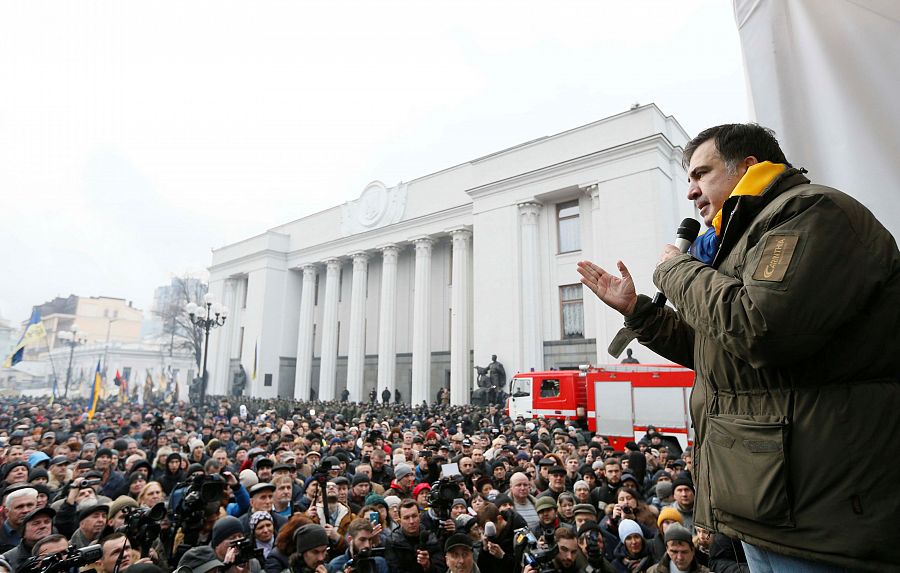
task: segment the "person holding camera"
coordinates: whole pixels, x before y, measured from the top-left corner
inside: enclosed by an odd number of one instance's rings
[[[579,548],[575,533],[571,529],[563,527],[556,530],[553,537],[557,552],[551,563],[553,571],[557,573],[580,573],[580,569],[577,565],[577,560],[579,553]],[[532,565],[526,565],[523,569],[522,573],[539,573],[539,569]]]
[[[330,561],[327,565],[328,573],[388,573],[388,567],[386,559],[381,556],[371,554],[377,541],[377,536],[371,522],[365,519],[357,518],[352,521],[348,528],[346,539],[348,548],[346,552]]]
[[[601,522],[601,527],[613,535],[618,535],[618,527],[622,520],[626,519],[635,521],[641,527],[643,535],[648,540],[656,534],[658,513],[652,506],[648,506],[637,491],[629,487],[620,487],[617,493],[615,505],[608,505],[606,509],[607,515]]]
[[[578,530],[577,535],[578,546],[580,551],[579,562],[583,559],[584,563],[582,568],[585,573],[615,573],[614,567],[606,557],[606,542],[602,531],[596,521],[585,521]]]
[[[261,569],[260,563],[254,558],[248,560],[240,559],[240,552],[235,542],[247,539],[242,524],[236,517],[226,516],[217,520],[213,526],[209,545],[213,548],[217,559],[223,563],[224,573],[259,573]]]
[[[99,542],[103,553],[99,563],[98,573],[121,573],[131,566],[140,563],[154,563],[149,557],[145,558],[135,559],[135,554],[132,550],[131,544],[125,534],[121,533],[113,533],[102,538]]]
[[[419,510],[414,500],[406,499],[399,506],[399,519],[400,527],[391,534],[387,548],[387,560],[392,573],[442,573],[447,569],[441,551],[441,546],[436,536],[422,527]]]

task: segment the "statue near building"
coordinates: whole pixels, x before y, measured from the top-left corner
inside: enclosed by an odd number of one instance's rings
[[[633,357],[633,352],[629,347],[626,351],[627,357],[621,360],[621,364],[639,364],[639,361]]]
[[[478,375],[477,382],[478,387],[472,394],[472,403],[478,405],[484,405],[497,403],[502,393],[506,383],[506,376],[505,369],[502,363],[498,362],[496,355],[492,355],[490,363],[486,367],[475,366]]]

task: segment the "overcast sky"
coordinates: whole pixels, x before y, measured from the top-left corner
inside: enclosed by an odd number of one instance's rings
[[[0,277],[0,315],[18,322],[27,318],[32,305],[69,294],[122,297],[147,311],[155,288],[176,274],[205,272],[212,249],[262,232],[269,228],[357,197],[369,181],[394,185],[540,136],[549,135],[627,110],[634,103],[655,103],[693,134],[711,124],[747,120],[749,115],[739,40],[730,2],[725,0],[545,2],[330,1],[250,2],[32,2],[0,3]]]

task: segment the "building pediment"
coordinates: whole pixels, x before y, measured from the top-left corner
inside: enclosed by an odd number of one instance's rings
[[[341,231],[343,236],[351,235],[389,225],[400,221],[404,214],[407,196],[407,184],[401,183],[393,187],[388,188],[381,181],[373,181],[366,186],[358,199],[345,203],[342,207]]]

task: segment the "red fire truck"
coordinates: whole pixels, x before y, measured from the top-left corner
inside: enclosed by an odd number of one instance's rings
[[[659,433],[676,440],[681,449],[693,443],[693,436],[689,411],[689,397],[694,378],[694,371],[679,366],[669,365],[618,364],[602,366],[583,366],[576,370],[529,372],[516,374],[509,383],[508,414],[513,420],[522,415],[525,420],[542,418],[569,421],[609,438],[611,444],[618,450],[623,449],[626,442],[642,438],[647,431],[648,426],[654,426]]]

